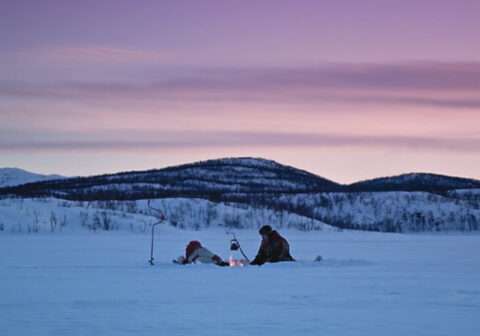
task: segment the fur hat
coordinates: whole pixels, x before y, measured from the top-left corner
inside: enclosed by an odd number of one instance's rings
[[[265,225],[260,228],[259,233],[261,235],[269,235],[273,230],[271,226],[269,225]]]

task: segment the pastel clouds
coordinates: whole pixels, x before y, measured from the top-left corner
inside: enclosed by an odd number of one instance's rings
[[[252,2],[203,0],[199,1],[91,1],[74,2],[57,0],[31,1],[0,1],[1,24],[0,35],[0,144],[0,166],[17,164],[33,170],[40,166],[46,172],[102,172],[171,164],[221,156],[265,156],[322,173],[321,167],[330,167],[326,175],[334,179],[345,162],[342,176],[347,179],[418,169],[450,172],[478,177],[480,124],[480,45],[478,41],[480,2],[467,0],[449,1],[402,1],[368,0],[363,1],[269,0]],[[82,166],[70,163],[78,151],[82,153]],[[135,160],[124,158],[139,152]],[[109,160],[91,160],[105,155]]]
[[[309,147],[326,148],[333,147],[362,148],[406,149],[413,151],[448,151],[472,153],[480,153],[480,136],[472,137],[450,137],[375,135],[359,135],[319,133],[256,132],[240,131],[171,131],[167,130],[157,131],[138,131],[128,130],[106,131],[92,131],[85,134],[81,132],[68,133],[48,132],[50,131],[39,132],[31,139],[21,139],[12,137],[6,129],[0,139],[0,151],[49,151],[88,150],[92,151],[101,150],[113,151],[148,150],[191,148],[197,148],[274,147],[288,148]]]
[[[327,64],[315,67],[281,68],[276,67],[230,68],[204,68],[192,67],[180,74],[163,73],[153,71],[145,78],[138,80],[110,81],[69,81],[35,84],[27,82],[13,81],[0,81],[0,96],[13,97],[59,99],[137,99],[209,101],[241,101],[248,100],[260,102],[333,103],[399,105],[419,107],[428,106],[443,108],[480,109],[480,62],[463,63],[416,62],[396,64]],[[120,59],[150,59],[153,55],[131,52],[121,53]],[[102,59],[103,52],[92,54]],[[106,53],[115,59],[116,54]]]
[[[71,63],[84,63],[82,64],[97,63],[102,65],[111,64],[118,64],[133,63],[137,64],[146,63],[157,63],[169,61],[171,62],[174,57],[172,54],[166,51],[162,52],[142,50],[127,48],[104,46],[86,45],[84,46],[57,46],[37,48],[36,49],[20,51],[18,57],[28,58],[32,53],[42,61],[48,63],[52,62]]]

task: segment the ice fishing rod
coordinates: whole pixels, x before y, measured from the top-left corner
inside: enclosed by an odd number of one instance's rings
[[[232,238],[230,242],[230,249],[231,251],[235,251],[239,250],[240,252],[247,262],[250,262],[249,258],[247,256],[241,247],[240,243],[236,237],[235,233],[233,232],[226,232],[232,235]]]
[[[147,205],[150,210],[150,211],[154,213],[153,216],[157,218],[159,220],[153,224],[152,223],[151,240],[151,244],[150,255],[149,264],[153,266],[154,264],[154,259],[153,255],[154,249],[154,239],[155,227],[165,221],[165,216],[163,212],[162,211],[151,206],[150,201],[151,200],[148,200]]]

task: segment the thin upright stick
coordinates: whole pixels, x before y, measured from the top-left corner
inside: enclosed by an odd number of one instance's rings
[[[154,259],[153,255],[154,247],[154,233],[155,227],[159,224],[161,224],[161,222],[157,222],[152,225],[151,242],[150,258],[149,261],[150,265],[154,266]]]
[[[157,213],[153,215],[160,220],[152,225],[151,240],[150,258],[149,261],[150,265],[154,266],[154,259],[153,255],[154,251],[154,238],[155,228],[157,225],[162,223],[165,219],[165,217],[162,211],[158,209],[154,208],[150,205],[150,199],[147,204],[148,208]]]

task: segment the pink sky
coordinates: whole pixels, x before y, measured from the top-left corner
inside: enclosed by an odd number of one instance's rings
[[[86,1],[82,4],[66,1],[0,3],[1,23],[8,28],[0,31],[0,114],[0,166],[16,166],[40,172],[80,175],[153,168],[198,160],[228,156],[247,156],[264,157],[300,167],[340,182],[415,171],[425,171],[480,178],[480,48],[480,3],[476,1],[269,1],[247,3],[243,1],[190,1],[136,1]]]

